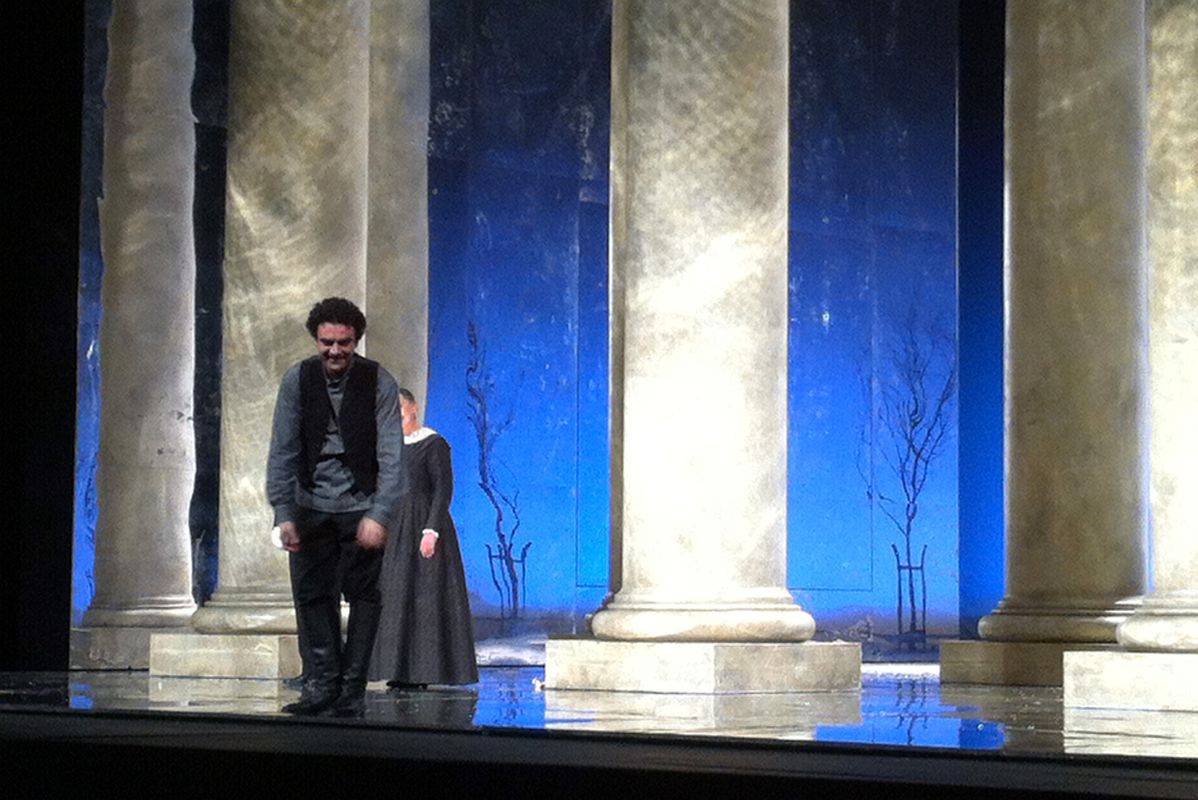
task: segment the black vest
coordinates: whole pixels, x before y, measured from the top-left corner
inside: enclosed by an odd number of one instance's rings
[[[377,427],[375,411],[379,363],[355,354],[351,368],[346,376],[338,423],[345,451],[341,458],[353,475],[357,488],[367,494],[373,494],[377,485]],[[300,363],[300,385],[302,440],[305,469],[302,478],[306,489],[312,490],[313,476],[320,457],[333,409],[328,396],[327,382],[319,356],[313,356]]]

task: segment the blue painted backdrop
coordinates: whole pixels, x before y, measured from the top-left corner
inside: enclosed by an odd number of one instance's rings
[[[426,416],[452,443],[457,489],[455,508],[479,632],[577,630],[605,593],[608,570],[607,313],[607,242],[610,10],[605,0],[442,0],[432,4],[430,176],[430,377]],[[920,486],[910,538],[914,563],[927,546],[922,579],[900,587],[927,601],[927,628],[931,634],[956,634],[960,586],[957,530],[956,339],[957,3],[949,2],[846,3],[814,0],[791,5],[789,587],[815,613],[823,634],[861,639],[873,655],[898,648],[896,547],[907,563],[904,523],[902,402],[945,395],[943,437]],[[95,509],[89,490],[95,455],[97,292],[102,265],[84,237],[75,608],[86,609]],[[478,484],[483,452],[493,491],[506,497],[499,532],[526,552],[522,623],[491,623],[505,612],[487,553],[498,548],[496,509]],[[192,531],[208,548],[214,537],[215,488],[198,484]],[[199,365],[210,417],[219,416],[210,387],[220,365],[217,352]],[[100,38],[89,43],[89,77],[103,66]],[[212,144],[219,144],[224,107],[209,117]],[[98,177],[99,148],[88,149],[86,173]],[[87,101],[92,110],[102,82],[90,80]],[[207,294],[200,316],[220,312]],[[219,291],[219,269],[202,281]],[[198,576],[197,595],[211,591]]]
[[[918,563],[926,545],[925,571],[903,587],[903,597],[921,606],[926,585],[929,632],[956,634],[958,594],[955,413],[956,241],[956,3],[946,2],[859,3],[807,2],[791,4],[791,131],[789,585],[827,632],[860,639],[884,651],[897,628],[898,569],[892,545],[898,545],[902,563]],[[906,404],[923,395],[925,415],[935,414],[939,395],[948,390],[942,409],[945,436],[928,464],[923,486],[912,457],[931,431],[907,427]],[[915,501],[909,559],[906,546],[906,493]]]
[[[479,431],[469,417],[468,379],[485,392],[494,440],[490,461],[499,489],[514,500],[505,521],[520,520],[514,540],[518,553],[527,542],[525,615],[541,619],[533,627],[569,628],[603,598],[607,577],[608,460],[607,449],[607,163],[609,103],[610,18],[607,2],[451,2],[434,3],[432,22],[432,123],[430,133],[430,377],[426,419],[452,442],[457,489],[455,509],[476,615],[497,616],[502,608],[485,546],[498,549],[495,510],[480,487]],[[473,358],[482,364],[473,377],[466,375]]]

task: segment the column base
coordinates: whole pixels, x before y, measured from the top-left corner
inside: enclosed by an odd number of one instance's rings
[[[595,612],[590,621],[591,630],[596,638],[616,641],[781,642],[798,643],[811,639],[815,632],[815,620],[806,611],[790,602],[773,605],[742,607],[690,608],[685,607],[621,604],[617,602]]]
[[[1016,606],[1004,599],[993,613],[983,617],[978,624],[979,635],[984,639],[1001,642],[1051,642],[1110,643],[1116,642],[1116,629],[1140,606],[1141,598],[1136,597],[1114,603],[1109,606],[1095,607]]]
[[[191,625],[196,631],[207,634],[296,634],[296,627],[292,596],[287,592],[218,592],[192,616]]]
[[[819,692],[860,689],[861,657],[860,644],[840,642],[773,643],[612,641],[589,638],[562,638],[550,638],[546,644],[545,686],[550,689],[707,694],[727,694],[781,692]]]
[[[1069,652],[1064,655],[1063,699],[1065,707],[1078,707],[1198,712],[1198,683],[1193,679],[1198,673],[1198,653],[1160,653],[1112,651],[1108,652]]]
[[[1198,593],[1188,592],[1183,595],[1148,596],[1140,608],[1120,625],[1117,632],[1117,637],[1120,644],[1132,650],[1180,652],[1198,652]]]
[[[189,596],[174,603],[164,601],[152,606],[145,605],[129,607],[97,605],[95,601],[82,617],[82,627],[87,629],[114,628],[187,628],[197,607]]]
[[[1063,656],[1066,651],[1085,650],[1118,650],[1117,645],[1070,642],[1020,642],[961,640],[948,640],[940,643],[940,684],[970,684],[1016,686],[1061,686],[1063,679]]]
[[[129,669],[143,670],[148,668],[150,659],[151,637],[155,634],[169,634],[189,630],[185,627],[99,626],[85,626],[70,629],[69,668],[82,670]]]
[[[203,678],[250,678],[279,680],[299,675],[302,671],[296,635],[248,634],[157,633],[153,636],[150,648],[149,667],[151,676],[169,676]]]

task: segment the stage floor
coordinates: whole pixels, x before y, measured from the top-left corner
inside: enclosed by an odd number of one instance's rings
[[[865,664],[861,692],[714,696],[555,691],[542,689],[543,668],[483,666],[480,684],[469,687],[441,687],[399,692],[372,685],[364,720],[296,720],[277,711],[298,694],[274,681],[160,678],[141,672],[0,673],[0,731],[6,738],[91,736],[89,723],[139,725],[140,736],[165,720],[221,721],[262,730],[296,730],[300,725],[326,738],[352,730],[355,736],[381,736],[388,731],[451,734],[488,734],[492,745],[506,734],[527,733],[543,748],[555,740],[575,743],[619,741],[657,747],[689,742],[716,754],[721,743],[743,754],[755,746],[762,753],[882,754],[890,756],[952,758],[968,781],[970,762],[986,765],[987,780],[1011,788],[1041,770],[1041,779],[1057,768],[1143,772],[1145,767],[1158,777],[1141,784],[1147,796],[1198,796],[1198,713],[1065,709],[1059,689],[940,686],[936,664]]]
[[[540,667],[483,667],[480,683],[467,687],[430,687],[422,691],[393,691],[372,683],[364,722],[380,726],[470,730],[482,728],[515,728],[649,734],[672,734],[1036,753],[1045,755],[1092,754],[1198,759],[1198,713],[1063,708],[1060,689],[1043,687],[940,686],[935,664],[865,664],[861,692],[709,696],[543,690]],[[142,672],[80,671],[55,673],[0,673],[0,711],[34,707],[102,711],[223,714],[282,717],[278,708],[298,695],[275,681],[160,678]]]

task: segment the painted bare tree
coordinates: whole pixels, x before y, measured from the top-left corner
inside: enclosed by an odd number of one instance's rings
[[[876,399],[865,444],[876,444],[874,451],[884,468],[885,479],[879,479],[874,469],[862,472],[868,487],[869,496],[898,532],[897,543],[891,543],[898,575],[898,634],[923,634],[926,625],[926,583],[920,587],[925,600],[917,605],[916,572],[923,578],[927,544],[920,550],[918,563],[914,559],[916,525],[921,502],[932,468],[950,441],[953,429],[953,404],[957,381],[957,354],[951,327],[941,318],[929,317],[917,291],[900,325],[880,343],[876,373],[871,380]],[[925,619],[922,626],[916,613],[922,605]],[[905,625],[902,612],[905,605],[907,614]]]
[[[519,508],[519,490],[504,490],[495,469],[500,463],[494,453],[497,440],[511,427],[514,412],[510,406],[505,414],[496,415],[492,402],[496,390],[495,380],[487,364],[485,347],[481,343],[475,322],[467,321],[467,332],[470,354],[466,367],[467,403],[467,417],[475,431],[478,447],[478,484],[494,510],[495,549],[490,543],[486,545],[492,580],[501,597],[501,618],[519,618],[522,606],[526,558],[531,542],[524,542],[517,554],[516,541],[521,523]]]

